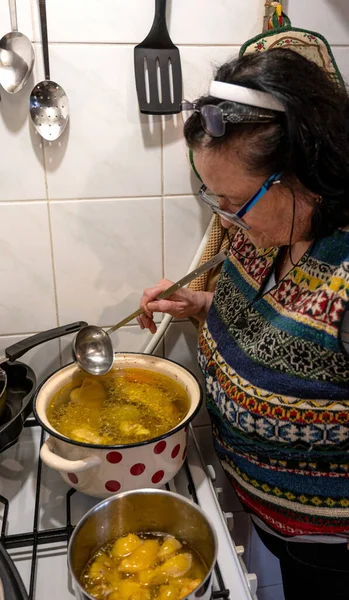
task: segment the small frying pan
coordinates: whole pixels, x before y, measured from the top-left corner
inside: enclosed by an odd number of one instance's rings
[[[5,351],[5,356],[0,357],[0,366],[9,360],[9,365],[25,354],[31,349],[43,343],[63,336],[72,333],[79,331],[84,326],[88,323],[81,321],[48,330],[24,339],[9,347]],[[8,384],[7,369],[0,368],[0,418],[5,408]]]

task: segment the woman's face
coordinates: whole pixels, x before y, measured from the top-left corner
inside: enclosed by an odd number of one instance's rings
[[[194,164],[207,188],[216,195],[221,209],[235,214],[260,188],[271,173],[265,176],[255,175],[247,170],[239,158],[239,147],[237,145],[228,151],[221,149],[202,149],[194,151]],[[245,233],[256,247],[267,248],[274,246],[288,245],[290,240],[293,212],[293,197],[290,189],[281,184],[275,184],[246,214],[242,220],[251,228]],[[309,239],[310,224],[313,211],[313,203],[296,193],[295,223],[292,238],[292,245],[298,241]],[[220,216],[223,228],[230,228],[233,223]]]

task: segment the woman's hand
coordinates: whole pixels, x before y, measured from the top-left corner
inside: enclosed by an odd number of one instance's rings
[[[153,318],[153,313],[158,312],[166,313],[176,318],[182,319],[192,317],[196,318],[200,322],[205,321],[208,312],[213,299],[213,293],[209,292],[195,291],[185,288],[180,289],[170,296],[170,298],[162,300],[156,300],[157,296],[163,291],[171,286],[174,282],[164,279],[155,286],[144,290],[140,303],[140,307],[144,310],[144,314],[138,317],[137,319],[141,329],[148,328],[152,334],[156,332],[157,328]]]

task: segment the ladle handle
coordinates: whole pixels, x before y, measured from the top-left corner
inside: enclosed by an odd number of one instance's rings
[[[49,53],[48,44],[47,21],[46,10],[46,0],[39,0],[40,19],[41,29],[41,33],[43,49],[44,68],[45,74],[45,80],[49,81],[50,79]]]
[[[82,327],[88,325],[84,320],[44,331],[24,339],[12,345],[5,350],[5,354],[8,360],[12,362],[19,358],[31,349],[44,342],[58,338],[65,335],[79,331]]]
[[[201,275],[223,262],[229,254],[229,250],[225,249],[196,269],[192,271],[157,296],[157,299],[165,299],[170,297],[173,293]],[[124,319],[112,327],[107,330],[108,335],[126,324],[138,316],[142,315],[144,312],[142,308],[140,308]]]
[[[9,7],[10,15],[11,29],[14,33],[18,31],[17,12],[16,5],[16,0],[9,0]]]

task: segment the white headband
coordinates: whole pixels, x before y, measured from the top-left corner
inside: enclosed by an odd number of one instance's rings
[[[247,105],[276,111],[285,112],[285,109],[281,103],[268,93],[263,92],[237,85],[218,81],[212,81],[209,90],[209,94],[214,97]]]

